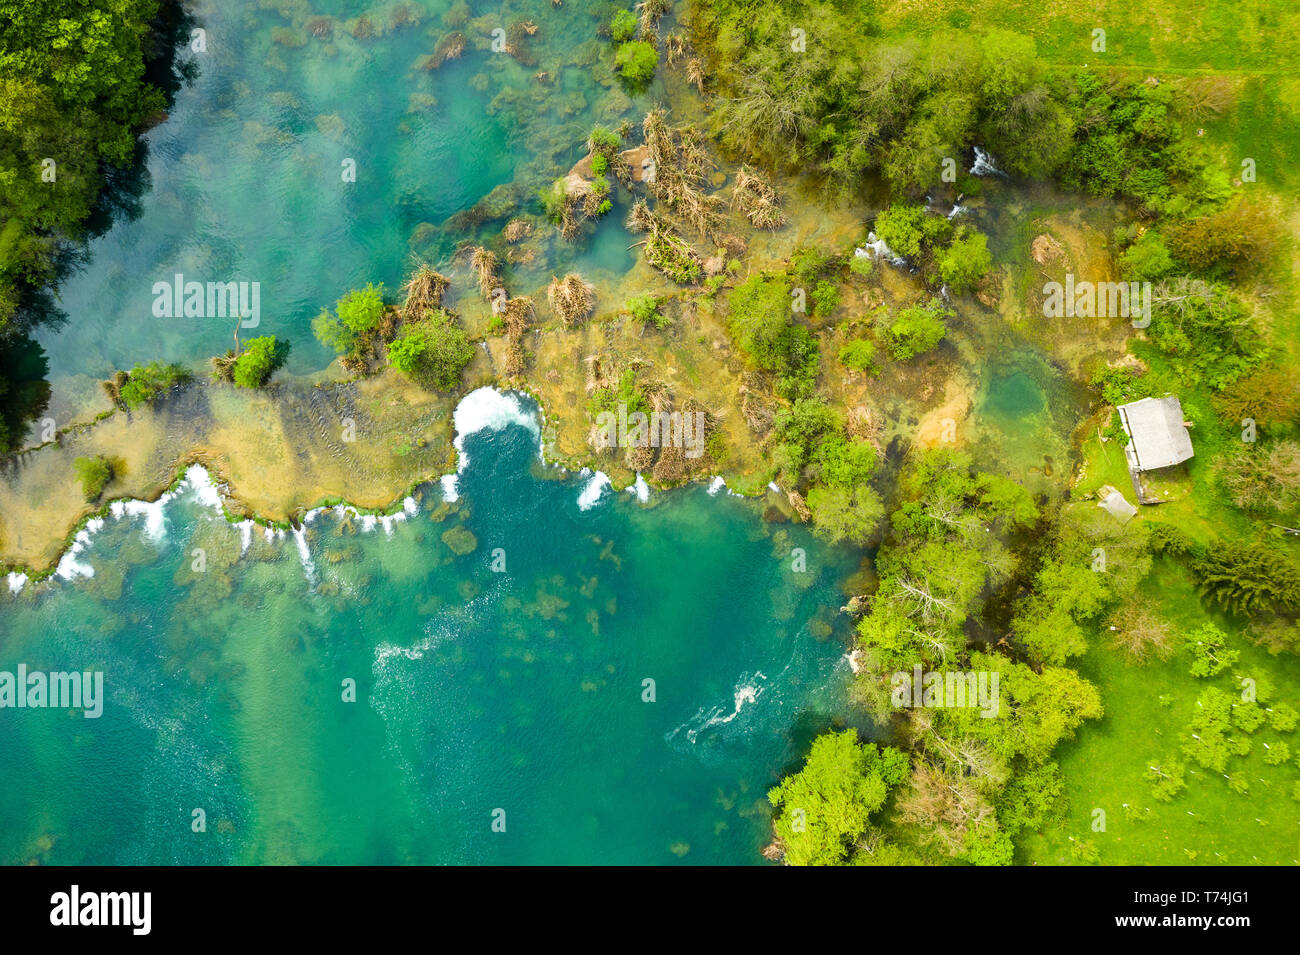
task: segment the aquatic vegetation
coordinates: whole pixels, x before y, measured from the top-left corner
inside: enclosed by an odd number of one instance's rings
[[[661,309],[663,302],[659,297],[651,295],[630,297],[625,304],[626,311],[637,321],[643,325],[652,325],[656,328],[661,329],[671,326],[671,318],[665,314]]]
[[[647,261],[654,267],[679,284],[692,284],[698,281],[701,275],[701,265],[700,256],[684,239],[670,232],[655,231],[644,242],[644,249]]]
[[[107,485],[113,478],[113,468],[109,461],[101,456],[91,457],[81,456],[74,459],[73,466],[86,501],[93,502],[98,501]]]
[[[495,253],[481,246],[475,246],[470,253],[470,264],[476,274],[479,291],[482,297],[489,302],[493,301],[495,290],[503,285],[499,273],[499,260]]]
[[[639,27],[638,17],[632,10],[620,9],[614,15],[609,25],[610,35],[614,43],[621,44],[633,39],[637,34]]]
[[[658,52],[654,46],[649,43],[641,41],[632,41],[621,44],[615,54],[615,65],[624,79],[634,86],[646,86],[654,76],[658,63]]]
[[[457,556],[464,556],[474,551],[478,545],[477,537],[469,529],[462,525],[457,525],[443,532],[440,537],[444,544]]]
[[[426,58],[421,65],[421,69],[428,71],[436,70],[448,61],[459,58],[463,53],[466,47],[466,38],[463,32],[453,31],[440,39],[436,45],[433,54]]]
[[[523,334],[531,325],[535,317],[535,310],[531,298],[527,297],[510,298],[506,303],[503,312],[507,338],[506,362],[502,372],[508,377],[515,377],[523,373],[526,358],[522,343]]]

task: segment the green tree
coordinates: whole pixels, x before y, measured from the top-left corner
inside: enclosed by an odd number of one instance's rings
[[[869,486],[849,487],[814,487],[808,494],[807,503],[813,515],[815,533],[833,543],[846,542],[861,546],[867,545],[875,535],[885,512],[884,506],[877,493]]]
[[[1216,675],[1235,664],[1239,655],[1238,651],[1228,648],[1226,644],[1227,636],[1211,622],[1186,635],[1186,647],[1191,652],[1193,660],[1190,671],[1193,676],[1204,678]]]
[[[368,283],[364,289],[350,290],[337,301],[335,313],[325,309],[313,320],[313,330],[319,340],[339,353],[357,357],[372,340],[378,329],[384,313],[383,284]]]
[[[836,865],[844,861],[852,845],[868,830],[871,816],[883,806],[891,788],[906,779],[909,763],[907,756],[896,749],[858,742],[855,731],[829,732],[815,739],[802,770],[786,778],[769,792],[768,799],[777,811],[773,828],[785,851],[785,860],[792,865]]]
[[[955,294],[961,294],[974,289],[991,267],[992,259],[987,247],[987,240],[983,233],[970,232],[954,241],[948,248],[938,255],[938,267],[942,279]]]
[[[925,303],[911,306],[899,311],[887,328],[888,346],[891,356],[897,360],[907,360],[936,346],[946,335],[945,320],[952,317],[953,313],[937,299],[932,298]]]
[[[232,369],[232,381],[238,386],[248,388],[258,388],[265,385],[275,371],[282,367],[287,357],[288,343],[277,341],[276,336],[262,336],[248,341],[240,355],[235,359]]]
[[[1260,542],[1223,541],[1211,548],[1191,564],[1203,595],[1230,612],[1244,616],[1270,611],[1292,612],[1300,608],[1300,571],[1289,556],[1276,547]]]

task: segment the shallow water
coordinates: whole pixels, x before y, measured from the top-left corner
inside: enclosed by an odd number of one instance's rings
[[[153,358],[196,363],[231,347],[234,321],[220,318],[155,318],[153,284],[182,273],[187,280],[260,282],[261,324],[241,335],[272,334],[291,340],[290,371],[319,371],[334,357],[311,333],[311,319],[350,288],[381,281],[395,294],[417,255],[448,271],[457,242],[495,238],[509,215],[541,212],[535,194],[578,159],[591,125],[639,119],[665,95],[661,83],[630,97],[610,73],[610,43],[597,39],[596,4],[573,0],[556,9],[548,0],[528,0],[503,7],[471,3],[468,23],[461,23],[452,0],[412,2],[420,21],[359,41],[349,33],[348,22],[367,10],[364,3],[285,3],[283,15],[264,3],[203,0],[195,5],[196,22],[206,31],[207,53],[191,53],[199,72],[194,83],[180,91],[167,121],[147,134],[149,183],[137,220],[123,220],[90,246],[89,265],[62,285],[60,302],[71,319],[63,331],[45,328],[38,337],[50,356],[50,379],[83,374],[98,378]],[[603,284],[626,274],[635,260],[621,219],[628,195],[615,191],[619,205],[594,237],[573,244],[541,242],[540,257],[520,273],[521,283],[545,282],[554,268],[578,267]],[[531,66],[485,48],[492,26],[529,19],[539,26],[527,43]],[[463,56],[428,72],[418,65],[453,28],[470,39]],[[498,187],[507,187],[493,218],[478,224],[446,221],[480,202]],[[307,28],[315,15],[335,17],[322,37]],[[368,11],[383,29],[392,4]],[[343,162],[356,161],[356,182],[343,181]]]
[[[456,504],[441,508],[437,485],[393,520],[319,513],[298,536],[230,525],[189,484],[168,504],[106,521],[75,560],[93,574],[0,596],[0,670],[103,669],[108,703],[97,721],[64,710],[0,710],[0,863],[354,862],[359,863],[754,863],[769,833],[763,795],[820,729],[844,714],[847,671],[839,582],[857,566],[852,554],[817,543],[802,529],[761,523],[754,503],[700,487],[637,498],[607,488],[583,511],[578,500],[594,479],[542,467],[528,417],[500,404],[487,409],[489,428],[463,437],[468,466],[456,477]],[[447,541],[460,545],[458,526],[474,535],[474,551],[458,557]],[[790,553],[806,548],[808,573],[793,573]],[[342,680],[356,680],[357,703],[342,702]],[[207,832],[191,832],[193,809],[206,812]],[[496,809],[505,809],[506,832],[491,831]],[[655,680],[655,702],[642,702],[646,678]],[[205,570],[194,572],[195,547],[204,550]],[[507,570],[491,570],[499,547]]]
[[[1035,492],[1060,493],[1076,453],[1072,443],[1072,433],[1086,407],[1086,391],[1030,345],[1012,343],[1008,350],[978,367],[979,381],[974,400],[974,442],[976,465],[1012,478]]]

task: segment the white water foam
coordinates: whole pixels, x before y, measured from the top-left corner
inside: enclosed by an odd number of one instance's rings
[[[580,510],[585,511],[593,507],[600,499],[605,489],[611,485],[609,477],[600,471],[595,471],[580,494],[577,502]],[[591,473],[588,468],[584,468],[580,473],[585,475]]]
[[[144,518],[144,535],[152,541],[160,541],[166,538],[166,521],[165,508],[173,500],[190,491],[198,502],[222,514],[222,498],[220,489],[206,469],[199,465],[192,465],[187,468],[183,477],[174,490],[162,494],[156,501],[150,502],[135,499],[113,502],[110,506],[110,512],[116,521],[125,516]]]
[[[58,577],[64,580],[72,580],[80,576],[89,578],[94,576],[94,568],[88,563],[80,561],[79,557],[89,544],[93,535],[104,526],[103,518],[92,518],[75,536],[71,545],[60,560],[55,572]]]
[[[863,257],[869,256],[885,260],[896,266],[902,267],[907,265],[906,259],[893,251],[884,240],[880,238],[873,231],[868,233],[868,239],[864,247],[855,248],[855,255]]]
[[[464,470],[468,460],[464,452],[463,440],[466,435],[485,429],[499,431],[513,424],[521,425],[534,433],[539,439],[539,452],[541,432],[536,415],[528,411],[515,394],[503,392],[491,387],[482,387],[466,395],[458,404],[453,414],[453,420],[456,436],[453,443],[458,452],[458,472]]]
[[[10,572],[7,576],[8,589],[11,594],[17,595],[22,591],[29,579],[26,574],[18,572]]]
[[[724,479],[720,476],[715,476],[712,480],[707,490],[708,493],[712,496],[716,496],[719,492],[727,487]]]
[[[975,160],[969,171],[973,176],[991,176],[1005,177],[1005,173],[999,168],[991,154],[976,145],[974,149]]]
[[[650,487],[642,476],[638,471],[635,483],[626,489],[628,493],[634,494],[640,503],[647,503],[650,496]]]
[[[728,714],[724,706],[701,707],[692,718],[669,733],[666,738],[671,741],[680,734],[684,735],[688,743],[694,744],[701,733],[718,726],[729,724],[736,720],[747,705],[753,706],[766,690],[767,676],[761,671],[756,671],[752,674],[743,673],[733,688],[732,709]]]
[[[315,584],[315,566],[311,557],[305,534],[305,527],[297,527],[292,532],[302,565],[307,575],[308,582]]]

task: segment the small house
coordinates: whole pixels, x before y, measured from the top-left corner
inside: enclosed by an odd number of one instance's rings
[[[1147,492],[1141,478],[1143,473],[1170,467],[1181,463],[1193,457],[1194,451],[1179,399],[1175,395],[1161,398],[1148,398],[1118,406],[1117,410],[1124,430],[1130,440],[1125,452],[1134,486],[1141,503],[1156,503],[1159,499]]]

